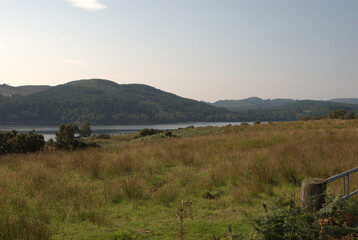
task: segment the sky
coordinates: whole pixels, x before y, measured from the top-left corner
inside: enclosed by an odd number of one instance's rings
[[[358,0],[353,0],[0,0],[0,84],[8,84],[12,86],[29,85],[56,85],[79,79],[100,78],[111,80],[120,84],[141,83],[184,97],[211,102],[223,99],[240,99],[256,96],[266,99],[282,98],[327,100],[333,98],[358,97]]]

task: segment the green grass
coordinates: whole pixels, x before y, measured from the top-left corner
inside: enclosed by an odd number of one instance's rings
[[[357,138],[358,134],[358,121],[323,120],[316,121],[280,123],[249,126],[239,126],[188,128],[173,131],[176,137],[165,137],[165,132],[141,138],[135,138],[135,134],[95,140],[103,147],[71,152],[59,151],[20,155],[0,156],[0,208],[2,220],[0,224],[0,239],[22,239],[21,235],[26,232],[30,239],[179,239],[179,230],[180,222],[176,214],[182,200],[191,200],[194,211],[194,219],[184,218],[184,227],[185,239],[212,239],[213,235],[223,238],[228,235],[228,227],[231,226],[233,232],[250,233],[252,220],[262,212],[262,203],[270,202],[278,196],[293,193],[298,201],[300,180],[307,177],[328,177],[357,166],[358,162]],[[328,185],[331,192],[339,193],[340,182]],[[358,188],[357,179],[352,176],[351,183],[352,190]]]

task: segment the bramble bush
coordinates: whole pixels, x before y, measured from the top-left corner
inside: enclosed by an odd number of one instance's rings
[[[276,201],[274,205],[267,209],[264,215],[254,221],[254,229],[263,240],[278,240],[283,239],[296,240],[323,239],[357,239],[358,235],[358,230],[355,226],[358,219],[358,202],[355,200],[342,200],[340,196],[332,196],[328,195],[326,198],[326,204],[318,212],[312,213],[305,211],[304,207],[297,205],[292,199],[287,201],[282,198]]]
[[[35,130],[31,131],[27,134],[18,134],[16,130],[12,130],[14,131],[4,133],[0,132],[0,155],[10,154],[17,153],[23,153],[34,152],[39,151],[43,149],[45,143],[43,135],[35,134]]]

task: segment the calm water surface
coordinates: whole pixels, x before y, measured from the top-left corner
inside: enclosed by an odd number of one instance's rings
[[[185,123],[163,124],[158,124],[136,125],[95,125],[91,126],[92,132],[94,134],[98,134],[103,133],[113,135],[119,135],[131,133],[139,131],[145,128],[150,128],[162,130],[172,130],[180,128],[184,128],[190,126],[198,127],[209,126],[224,126],[229,124],[234,125],[240,125],[241,122],[195,122],[193,123]],[[15,130],[19,133],[27,133],[32,130],[35,130],[37,134],[42,134],[47,142],[50,138],[55,139],[55,132],[58,131],[59,126],[49,125],[51,126],[37,125],[0,125],[0,131],[5,132]]]

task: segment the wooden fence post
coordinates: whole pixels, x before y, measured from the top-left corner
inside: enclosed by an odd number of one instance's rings
[[[304,179],[301,183],[301,199],[304,205],[307,209],[309,212],[313,212],[317,211],[321,208],[324,203],[324,193],[326,189],[326,179],[312,178],[308,178],[310,179]]]

